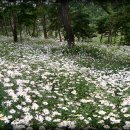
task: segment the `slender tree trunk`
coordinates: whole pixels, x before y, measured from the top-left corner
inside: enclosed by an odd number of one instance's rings
[[[2,20],[0,20],[1,25],[0,26],[2,32],[4,29],[4,25]]]
[[[44,38],[47,39],[48,38],[47,34],[46,23],[46,15],[44,13],[43,18],[43,28]]]
[[[35,37],[36,35],[36,19],[34,19],[33,24],[33,29],[32,36]]]
[[[14,42],[18,42],[17,31],[17,16],[16,11],[12,11],[12,16],[13,14],[12,18],[13,16],[13,36]]]
[[[26,26],[26,34],[30,36],[31,36],[31,33],[28,26]]]
[[[10,30],[12,31],[13,34],[13,18],[11,16],[9,19],[10,26]]]
[[[108,39],[108,43],[111,44],[112,44],[113,31],[113,23],[112,19],[113,19],[110,15],[110,20],[109,18],[110,22],[109,30]]]
[[[109,31],[108,39],[108,43],[111,44],[112,44],[112,30]]]
[[[25,29],[27,36],[28,34],[27,25],[26,27],[25,25]]]
[[[62,41],[62,39],[60,29],[58,29],[58,33],[60,41],[61,43]]]
[[[114,39],[114,44],[116,44],[116,40],[118,33],[119,32],[115,32]]]
[[[120,44],[122,44],[123,40],[123,29],[121,29],[121,33],[120,31],[121,35],[120,40]]]
[[[100,40],[100,44],[101,42],[102,44],[103,34],[101,34]]]
[[[4,15],[3,16],[3,23],[5,31],[5,35],[8,36],[7,26],[6,21]]]
[[[22,25],[20,25],[20,41],[22,44]]]
[[[64,28],[64,29],[66,33],[67,41],[69,46],[73,46],[74,44],[74,36],[71,25],[71,21],[69,17],[69,10],[68,3],[69,5],[68,0],[64,0],[62,1],[61,2],[61,6],[60,10],[61,14],[61,18]]]
[[[2,29],[3,27],[5,31],[5,35],[8,36],[7,26],[5,17],[3,11],[2,14],[3,20],[3,24]],[[0,0],[0,4],[2,5],[3,8],[3,4],[2,0]]]
[[[40,30],[39,26],[36,26],[37,36],[38,38]]]

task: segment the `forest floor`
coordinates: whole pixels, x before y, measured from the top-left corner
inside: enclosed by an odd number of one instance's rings
[[[104,46],[94,43],[78,43],[73,49],[69,48],[65,45],[52,40],[27,39],[22,43],[12,43],[9,38],[2,37],[0,44],[0,129],[11,129],[12,126],[22,128],[30,126],[36,129],[40,126],[43,126],[47,129],[71,129],[83,130],[92,129],[130,129],[130,51],[125,50],[121,47],[117,46]]]

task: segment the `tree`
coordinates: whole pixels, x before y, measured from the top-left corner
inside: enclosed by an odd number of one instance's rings
[[[60,6],[61,21],[62,21],[64,28],[64,29],[66,33],[66,37],[68,44],[70,47],[74,45],[74,35],[71,24],[71,20],[69,14],[69,1],[67,0],[59,0]]]

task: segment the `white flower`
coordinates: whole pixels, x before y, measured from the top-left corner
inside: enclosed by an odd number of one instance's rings
[[[38,121],[43,122],[44,119],[43,118],[41,115],[37,115],[36,118]]]
[[[31,81],[30,84],[34,85],[36,83],[33,81]]]
[[[82,115],[78,118],[81,120],[84,120],[84,117]]]
[[[130,121],[126,121],[125,124],[130,126]]]
[[[50,91],[52,90],[52,86],[51,86],[48,84],[44,86],[45,88],[45,90]]]
[[[98,112],[100,115],[105,115],[106,113],[106,112],[102,110]]]
[[[32,101],[29,96],[25,96],[25,99],[27,103],[31,103]]]
[[[44,114],[46,115],[50,113],[48,109],[43,109]]]
[[[126,113],[128,110],[128,108],[126,107],[124,108],[122,108],[121,111],[122,113]]]
[[[9,119],[13,119],[11,118],[14,116],[10,115],[6,117]]]
[[[15,76],[15,75],[13,71],[9,70],[7,72],[8,76],[12,77],[13,79]]]
[[[68,121],[63,121],[59,123],[58,126],[59,127],[64,127],[68,126]]]
[[[98,121],[99,124],[103,124],[104,122],[104,120],[102,120]]]
[[[53,122],[60,122],[62,120],[60,119],[54,119]]]
[[[102,126],[106,129],[109,129],[111,127],[107,125]]]
[[[110,117],[110,120],[112,124],[119,124],[121,120],[119,119],[115,119],[114,117]]]
[[[23,102],[20,104],[25,105],[26,105],[26,102]]]
[[[130,128],[130,121],[126,121],[124,126],[123,127],[124,129],[128,129],[129,130]]]
[[[89,124],[89,121],[85,119],[85,121],[84,119],[85,124]]]
[[[52,116],[60,115],[62,114],[56,111],[54,111],[53,113],[52,111]]]
[[[30,113],[26,112],[24,117],[24,121],[25,120],[28,122],[33,119],[33,117]]]
[[[35,103],[32,104],[32,109],[35,110],[36,110],[40,107]]]
[[[68,110],[68,108],[66,107],[62,107],[63,110]]]
[[[17,85],[23,85],[23,80],[19,79],[16,80]]]
[[[129,130],[130,129],[130,125],[124,125],[123,127],[125,130]]]
[[[76,126],[74,121],[70,121],[68,125],[70,127],[68,128],[74,129]]]
[[[22,106],[18,105],[16,106],[18,110],[19,108],[19,110],[22,109]]]
[[[127,117],[125,118],[130,117],[130,114],[124,114],[124,117]]]
[[[109,119],[109,116],[104,116],[103,119],[105,120]]]
[[[88,117],[88,120],[91,121],[92,120],[91,117]]]
[[[12,102],[13,101],[5,101],[5,103],[7,106],[11,106]]]
[[[29,112],[30,108],[29,110],[29,107],[25,107],[21,109],[25,112]]]
[[[85,99],[81,99],[80,102],[85,103],[87,103],[87,100]]]
[[[76,110],[72,110],[72,113],[76,113]]]
[[[6,82],[10,82],[10,78],[4,78],[5,83]]]
[[[10,122],[7,118],[5,118],[4,123],[7,124]]]
[[[71,93],[74,95],[78,94],[77,93],[76,90],[73,90]]]
[[[47,102],[43,102],[43,105],[48,105],[48,103]]]
[[[52,119],[52,118],[48,116],[46,117],[45,118],[46,121],[51,121]]]
[[[9,112],[12,114],[14,114],[16,111],[13,109],[12,108]]]

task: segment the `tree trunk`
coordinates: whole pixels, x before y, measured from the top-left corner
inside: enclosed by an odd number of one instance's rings
[[[8,36],[7,26],[6,21],[4,15],[3,16],[3,23],[5,31],[5,35]]]
[[[26,30],[26,34],[30,36],[31,36],[31,33],[28,26],[25,26]]]
[[[60,13],[61,11],[61,18],[64,28],[64,29],[66,33],[67,41],[69,46],[73,46],[74,44],[74,35],[72,30],[71,23],[69,16],[69,9],[68,4],[68,0],[64,0],[60,2],[61,4]]]
[[[61,43],[62,41],[62,39],[60,29],[58,29],[58,33],[60,41]]]
[[[102,44],[103,34],[101,34],[100,40],[100,44],[101,42]]]
[[[108,41],[109,44],[112,44],[113,31],[112,28],[113,30],[113,23],[112,19],[113,19],[110,15],[110,20],[109,18],[110,23],[109,28]]]
[[[48,38],[47,34],[46,23],[46,17],[44,13],[43,18],[43,28],[44,38],[47,39]]]
[[[12,12],[13,18],[13,36],[14,42],[18,42],[17,31],[17,16],[16,11],[14,11]]]
[[[32,37],[35,37],[36,35],[36,19],[34,19],[33,24],[33,28]]]
[[[109,30],[108,39],[108,44],[112,44],[112,35],[113,37],[112,29]]]
[[[22,44],[22,25],[21,24],[19,29],[20,31],[20,41]]]
[[[2,25],[3,23],[2,27],[5,31],[5,35],[8,36],[7,26],[5,16],[3,12],[2,11],[2,16],[3,20]],[[0,3],[3,9],[3,4],[2,0],[0,0]]]

